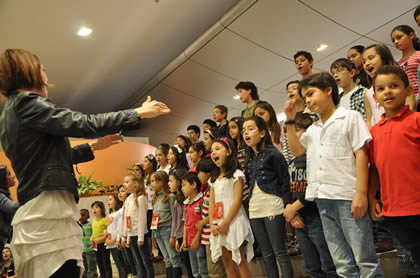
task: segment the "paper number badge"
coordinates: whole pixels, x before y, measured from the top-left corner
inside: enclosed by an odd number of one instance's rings
[[[152,219],[151,226],[150,228],[153,230],[156,230],[158,226],[159,218],[160,215],[156,213],[152,215]]]
[[[221,202],[216,202],[214,206],[213,219],[213,223],[217,224],[222,222],[223,218],[223,203]]]

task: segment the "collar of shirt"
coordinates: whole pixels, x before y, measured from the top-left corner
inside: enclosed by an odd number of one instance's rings
[[[403,109],[399,110],[401,111],[393,117],[389,119],[385,118],[386,113],[383,113],[381,116],[381,121],[377,124],[381,125],[385,124],[387,122],[396,118],[401,118],[406,114],[409,112],[409,107],[407,104]]]
[[[191,204],[197,201],[204,196],[203,195],[200,191],[192,201],[190,201],[190,198],[187,198],[184,202],[184,204]]]
[[[316,125],[322,128],[325,128],[335,121],[335,120],[344,118],[347,115],[345,114],[346,108],[342,107],[337,107],[336,110],[327,121],[325,124],[323,124],[321,119],[320,119],[313,124]]]

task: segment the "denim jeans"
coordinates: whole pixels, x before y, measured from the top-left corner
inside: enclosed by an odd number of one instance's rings
[[[85,269],[82,277],[85,278],[97,278],[98,276],[97,271],[97,267],[95,251],[93,249],[92,251],[86,252],[83,253],[83,261],[84,267]]]
[[[165,268],[181,268],[182,266],[180,256],[178,252],[176,252],[175,248],[171,248],[169,245],[170,238],[171,234],[171,226],[163,226],[161,227],[160,227],[156,230],[154,230],[155,239],[164,257],[165,264]]]
[[[382,217],[379,221],[373,221],[373,230],[374,240],[381,239],[392,239],[392,236],[390,231],[388,227],[386,226],[384,217],[383,219]],[[379,184],[375,197],[379,204],[382,209],[383,205],[381,199],[380,190],[380,186]]]
[[[137,275],[136,263],[130,248],[122,248],[122,250],[124,262],[128,269],[128,273],[130,274]]]
[[[188,251],[191,264],[192,271],[194,277],[207,278],[209,278],[208,270],[207,266],[206,249],[204,245],[200,245],[198,249],[193,251],[190,247]]]
[[[181,259],[187,271],[187,274],[189,278],[194,278],[191,267],[191,264],[188,251],[181,251],[180,253]],[[177,241],[179,246],[181,246],[183,241],[183,238],[178,238]]]
[[[384,277],[383,273],[379,265],[373,242],[372,221],[368,212],[361,219],[356,220],[351,212],[351,207],[352,201],[346,200],[316,199],[316,201],[322,222],[325,238],[327,242],[330,253],[336,267],[337,274],[343,277]]]
[[[326,240],[325,240],[323,228],[320,217],[317,215],[301,215],[305,224],[304,228],[299,229],[295,229],[297,240],[304,259],[304,263],[305,271],[313,278],[338,277],[336,273],[335,266],[329,251]]]
[[[130,248],[132,252],[134,258],[136,262],[138,277],[147,278],[152,278],[155,276],[153,264],[151,259],[149,241],[149,235],[148,233],[144,235],[144,243],[142,246],[138,246],[138,236],[130,236]]]
[[[119,278],[126,278],[128,275],[128,270],[124,262],[122,251],[117,249],[118,248],[111,248],[109,249],[110,251],[112,256],[118,270],[119,276]]]
[[[280,265],[282,276],[280,277],[287,278],[293,277],[293,270],[290,258],[287,251],[286,245],[286,241],[285,220],[283,215],[277,215],[272,219],[268,217],[260,218],[250,219],[250,223],[261,249],[267,276],[269,278],[278,278],[279,274],[276,259]]]
[[[110,259],[110,254],[109,250],[105,248],[105,243],[100,243],[102,244],[97,244],[96,259],[97,264],[99,269],[100,275],[101,278],[112,278],[112,271]]]

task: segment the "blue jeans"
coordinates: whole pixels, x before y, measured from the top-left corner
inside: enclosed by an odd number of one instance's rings
[[[305,227],[300,229],[295,229],[296,236],[299,246],[304,258],[304,263],[305,271],[313,278],[334,277],[338,277],[336,273],[335,266],[329,251],[326,240],[325,240],[323,228],[320,217],[317,215],[301,215],[304,221]]]
[[[164,257],[165,265],[166,268],[181,268],[182,266],[180,256],[178,252],[176,252],[175,248],[171,248],[169,245],[170,238],[171,234],[171,226],[161,226],[163,227],[158,227],[158,229],[153,231],[155,236],[156,243],[157,243]]]
[[[330,253],[336,267],[337,274],[343,277],[384,277],[383,273],[379,265],[373,242],[372,221],[368,213],[361,219],[356,220],[351,212],[351,207],[352,201],[344,200],[318,199],[316,201],[322,222],[325,238],[327,242]]]
[[[151,258],[151,250],[149,246],[149,234],[144,234],[144,243],[142,246],[138,246],[138,236],[130,236],[130,250],[131,250],[136,263],[138,277],[147,278],[152,278],[155,276],[153,264]]]
[[[261,249],[267,276],[269,278],[278,278],[279,274],[277,265],[276,258],[280,265],[282,276],[280,277],[287,278],[293,277],[293,270],[290,258],[287,251],[286,245],[286,241],[285,220],[283,215],[278,215],[271,219],[267,218],[269,217],[250,219],[250,223]]]
[[[119,278],[126,278],[128,275],[128,271],[127,267],[124,262],[122,251],[117,249],[118,248],[111,248],[109,249],[116,265],[118,270],[119,276]]]
[[[96,255],[94,250],[91,251],[83,253],[83,261],[84,267],[85,269],[82,277],[85,278],[97,278],[98,276],[97,272]]]
[[[208,269],[207,265],[206,250],[205,245],[200,245],[198,249],[193,251],[190,247],[188,251],[191,265],[192,271],[194,277],[207,278],[209,278]]]
[[[130,274],[137,275],[136,263],[130,248],[122,248],[122,250],[124,262],[128,269],[128,273]]]

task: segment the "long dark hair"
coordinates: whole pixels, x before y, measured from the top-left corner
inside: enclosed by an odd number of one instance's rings
[[[7,192],[9,192],[9,188],[7,180],[7,166],[4,165],[0,165],[0,189],[2,189],[6,191]]]
[[[184,147],[186,148],[183,148],[180,146],[178,146],[182,148],[184,152],[185,153],[187,153],[189,149],[189,148],[192,144],[191,140],[187,137],[183,135],[178,135],[177,138],[180,138],[185,141],[186,146]]]
[[[229,122],[236,122],[234,123],[238,126],[239,132],[239,140],[234,140],[230,135],[229,133],[229,137],[233,142],[235,146],[238,151],[241,149],[245,148],[246,145],[242,135],[242,133],[244,118],[242,117],[232,117]],[[239,141],[239,144],[238,142]]]
[[[273,146],[273,145],[269,131],[267,126],[265,122],[261,117],[255,116],[251,116],[245,120],[245,122],[250,121],[254,121],[257,127],[260,131],[265,131],[265,135],[257,145],[256,148],[258,152],[262,152],[268,146]],[[255,155],[251,147],[247,146],[246,150],[248,155],[246,156],[250,159],[253,156]]]
[[[414,34],[414,38],[412,39],[412,43],[413,47],[416,51],[420,50],[420,39],[417,37],[415,32],[413,28],[407,25],[398,25],[392,30],[391,34],[391,36],[393,32],[397,30],[404,33],[404,34],[409,35],[412,33]]]
[[[184,151],[180,152],[179,152],[177,147],[173,146],[171,146],[170,149],[172,151],[176,158],[176,164],[174,168],[175,169],[188,169],[188,163],[186,158],[186,154]],[[179,147],[180,149],[182,148],[180,147]]]
[[[364,53],[369,49],[374,48],[377,54],[380,56],[382,63],[383,66],[388,65],[394,65],[398,66],[398,65],[393,56],[390,50],[386,45],[382,44],[371,44],[365,48]],[[367,76],[369,85],[372,85],[372,79],[368,74]]]
[[[169,177],[172,176],[179,182],[178,186],[177,191],[175,194],[175,199],[179,204],[183,204],[185,197],[182,191],[182,182],[181,178],[187,173],[187,171],[183,169],[173,169],[175,170],[170,170],[169,175]]]
[[[269,113],[270,117],[270,119],[267,125],[268,128],[271,133],[273,143],[280,144],[281,131],[281,127],[277,120],[277,116],[275,111],[271,104],[265,101],[260,101],[256,106],[256,108],[260,108],[265,110]]]
[[[238,169],[238,165],[236,151],[235,145],[233,144],[232,140],[225,137],[217,139],[215,139],[212,144],[219,143],[223,145],[227,150],[231,150],[231,154],[226,157],[225,164],[221,167],[224,167],[225,173],[225,177],[229,179],[233,177],[234,172]],[[214,182],[220,174],[221,171],[219,167],[215,167],[211,173],[210,174],[210,178],[211,182]]]
[[[118,194],[117,193],[115,194],[109,195],[113,197],[116,202],[116,205],[115,209],[109,208],[109,214],[110,214],[117,211],[122,208],[123,204],[123,202],[118,198]]]

